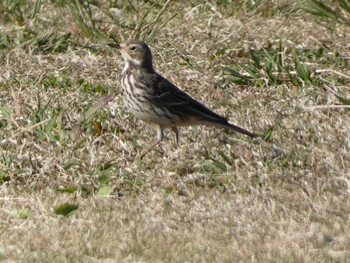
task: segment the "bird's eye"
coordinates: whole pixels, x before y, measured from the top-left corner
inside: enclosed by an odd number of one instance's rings
[[[136,50],[136,46],[130,46],[130,50],[132,51]]]

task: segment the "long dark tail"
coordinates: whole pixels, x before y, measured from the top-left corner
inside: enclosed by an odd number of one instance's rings
[[[219,115],[208,108],[202,104],[190,97],[187,97],[190,99],[189,102],[182,107],[177,107],[176,110],[193,116],[197,123],[211,126],[215,126],[230,129],[237,132],[244,134],[253,138],[260,136],[244,129],[229,122],[226,118]]]
[[[237,132],[244,134],[253,138],[259,137],[258,136],[258,135],[249,131],[246,130],[240,127],[235,125],[228,122],[227,123],[225,126]]]
[[[202,122],[202,124],[224,128],[228,129],[244,134],[253,138],[259,137],[259,135],[252,132],[246,130],[229,122],[228,121],[228,120],[221,117],[221,119],[212,120],[210,121],[206,121]]]

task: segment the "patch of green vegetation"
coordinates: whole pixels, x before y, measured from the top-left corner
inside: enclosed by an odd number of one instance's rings
[[[77,191],[78,189],[78,187],[76,186],[70,185],[72,186],[68,186],[58,189],[59,192],[66,193],[73,193]]]
[[[115,42],[129,35],[131,31],[135,39],[141,38],[150,42],[156,37],[157,33],[179,14],[185,6],[184,4],[169,5],[171,1],[128,1],[124,2],[110,1],[74,1],[66,0],[54,1],[51,5],[63,10],[68,19],[59,24],[50,17],[47,17],[45,12],[51,9],[50,4],[40,0],[32,1],[21,1],[23,0],[9,1],[7,0],[0,3],[0,10],[4,11],[4,16],[0,20],[7,24],[16,24],[22,27],[0,33],[0,49],[10,48],[17,46],[42,53],[65,53],[69,47],[87,46],[91,50],[96,50],[93,45],[86,45],[85,41],[81,39],[81,35],[86,39],[98,42],[106,42],[112,38]],[[73,35],[68,29],[72,30],[72,25],[65,27],[69,21],[73,21],[75,29],[79,30],[79,36]],[[48,21],[58,28],[56,31],[50,31],[46,30]],[[167,14],[171,10],[173,14],[169,17]],[[130,11],[135,15],[130,16]]]
[[[198,170],[199,172],[213,175],[222,173],[222,172],[227,170],[227,169],[226,165],[218,161],[208,160],[199,165]]]
[[[339,0],[335,1],[327,0],[319,1],[321,0],[305,0],[300,2],[299,7],[303,10],[318,17],[324,21],[329,22],[341,23],[350,26],[350,4],[348,0]],[[329,23],[325,26],[329,27],[333,23]]]
[[[6,214],[16,216],[21,219],[27,219],[29,216],[29,211],[26,209],[21,209],[17,210],[5,210],[5,212]]]
[[[18,46],[24,49],[31,49],[35,52],[46,53],[62,53],[66,52],[70,44],[70,39],[71,33],[46,32],[42,32],[40,31],[36,32],[30,29],[26,28],[20,28],[7,32],[1,32],[0,45],[0,49],[10,48],[14,46]]]
[[[60,108],[54,109],[51,108],[51,99],[49,99],[43,106],[41,96],[39,94],[37,97],[37,107],[32,111],[30,119],[37,137],[40,140],[59,141],[63,138],[62,121],[62,111]]]
[[[10,166],[11,162],[11,157],[2,153],[2,156],[1,157],[3,166],[8,167]]]
[[[320,86],[328,80],[322,76],[323,71],[316,68],[311,68],[306,64],[312,64],[316,63],[322,67],[336,64],[346,66],[348,62],[345,57],[339,56],[329,56],[323,47],[314,50],[306,49],[301,49],[282,47],[282,39],[277,47],[273,45],[257,51],[254,50],[238,52],[239,60],[232,65],[223,67],[223,73],[229,77],[235,83],[241,85],[267,86],[270,85],[283,85],[281,84],[291,85],[299,88],[312,85],[316,86]],[[340,84],[348,83],[348,79],[344,78],[340,78],[336,80]]]
[[[2,107],[0,107],[0,113],[2,114],[3,118],[4,119],[0,119],[0,129],[4,129],[9,126],[8,117],[9,119],[12,115],[12,107],[8,104],[7,104]],[[1,139],[1,134],[0,137]]]
[[[350,106],[350,99],[342,97],[338,95],[336,95],[336,96],[343,105]]]
[[[110,195],[113,191],[113,188],[109,186],[104,186],[102,187],[98,190],[97,195],[102,196],[106,196]]]
[[[23,0],[5,0],[0,2],[0,11],[1,9],[3,16],[2,14],[1,20],[6,23],[16,23],[20,25],[24,25],[25,24],[25,20],[36,15],[38,8],[37,8],[41,1],[37,0],[34,7],[36,7],[33,11],[33,2],[31,2]]]
[[[68,216],[72,214],[72,212],[73,212],[79,208],[79,205],[72,203],[65,203],[58,205],[53,208],[55,214],[59,215]]]
[[[236,84],[243,85],[265,86],[272,85],[281,85],[285,83],[298,87],[308,86],[312,84],[320,85],[320,80],[313,74],[312,76],[310,70],[302,60],[299,52],[295,49],[289,50],[283,48],[281,42],[277,48],[271,47],[268,49],[264,49],[257,51],[243,52],[239,54],[240,60],[237,61],[234,66],[223,67],[223,73],[230,77]],[[244,70],[244,74],[240,73],[236,68],[240,68]],[[302,56],[305,58],[305,54]]]
[[[2,184],[6,179],[6,175],[5,171],[1,170],[0,171],[0,184]]]
[[[102,95],[107,93],[107,91],[108,91],[106,86],[102,85],[99,83],[94,84],[90,83],[86,80],[85,79],[81,79],[77,81],[76,86],[79,88],[83,89],[84,92],[91,93],[98,93],[102,94]]]

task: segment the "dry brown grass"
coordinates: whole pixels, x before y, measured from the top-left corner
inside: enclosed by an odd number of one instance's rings
[[[15,43],[1,49],[0,82],[0,205],[0,259],[6,262],[220,262],[252,261],[257,262],[345,262],[350,256],[349,192],[350,188],[350,120],[348,110],[341,108],[317,108],[313,106],[340,104],[334,93],[349,97],[348,45],[350,41],[348,27],[334,26],[332,31],[316,23],[314,18],[299,11],[292,13],[266,10],[260,14],[228,10],[217,4],[173,4],[160,16],[158,25],[164,23],[177,11],[178,15],[165,24],[149,42],[154,54],[155,68],[187,92],[241,126],[257,132],[273,127],[272,138],[268,141],[253,141],[239,135],[207,127],[190,127],[181,130],[181,145],[177,147],[172,133],[167,132],[165,141],[142,160],[135,159],[136,154],[153,141],[155,132],[151,127],[136,121],[124,109],[116,88],[122,64],[120,56],[102,45],[90,47],[107,42],[106,30],[114,25],[99,9],[91,10],[101,22],[98,36],[84,37],[67,7],[45,3],[33,25],[26,19],[25,24],[44,35],[48,32],[72,33],[67,49],[59,51],[37,49],[36,43],[20,46]],[[326,45],[327,49],[320,60],[308,59],[307,64],[311,70],[325,70],[312,76],[325,82],[296,87],[287,81],[280,84],[248,86],[237,85],[222,72],[222,66],[232,66],[236,60],[249,61],[239,55],[243,50],[266,48],[278,45],[281,38],[285,47],[315,50]],[[115,91],[116,99],[85,122],[78,121],[96,100]],[[67,217],[56,215],[52,208],[66,202],[78,204],[79,208]],[[20,24],[6,22],[1,30],[15,39],[23,29]],[[130,37],[131,29],[116,26],[113,30],[118,39]],[[118,21],[131,22],[131,9],[124,8]],[[96,194],[104,186],[110,186],[112,193],[106,197]],[[48,125],[54,115],[57,119],[52,130]],[[141,28],[141,36],[146,37],[147,28]],[[98,124],[104,132],[99,134]],[[73,193],[66,193],[71,186]]]

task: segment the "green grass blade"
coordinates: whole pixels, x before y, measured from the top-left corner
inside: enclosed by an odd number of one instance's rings
[[[247,64],[240,62],[238,62],[239,65],[250,74],[253,79],[256,79],[254,80],[260,79],[260,74],[259,70],[254,67],[250,66]]]
[[[312,82],[310,76],[309,70],[308,69],[305,65],[305,64],[301,62],[299,57],[295,49],[293,49],[292,54],[294,60],[295,68],[298,74],[303,81],[307,83],[311,83]]]
[[[41,0],[36,0],[35,3],[32,15],[32,17],[30,18],[35,19],[40,10],[41,6]]]
[[[333,10],[329,7],[325,5],[326,4],[321,1],[317,0],[307,0],[306,2],[301,8],[305,11],[323,18],[328,18],[333,20],[338,21],[338,18],[339,14],[335,11]]]
[[[80,207],[76,204],[70,203],[63,203],[65,204],[58,205],[53,208],[55,214],[59,215],[68,216],[74,211],[78,209]]]
[[[56,123],[57,117],[58,117],[58,113],[55,111],[53,111],[52,115],[50,120],[45,127],[45,133],[48,135],[53,129]]]
[[[335,95],[343,105],[350,105],[350,99],[345,98],[338,95]]]
[[[239,84],[250,85],[252,82],[252,78],[249,76],[242,75],[242,74],[235,70],[231,68],[227,67],[223,67],[222,69],[223,73],[231,77],[235,83]]]

